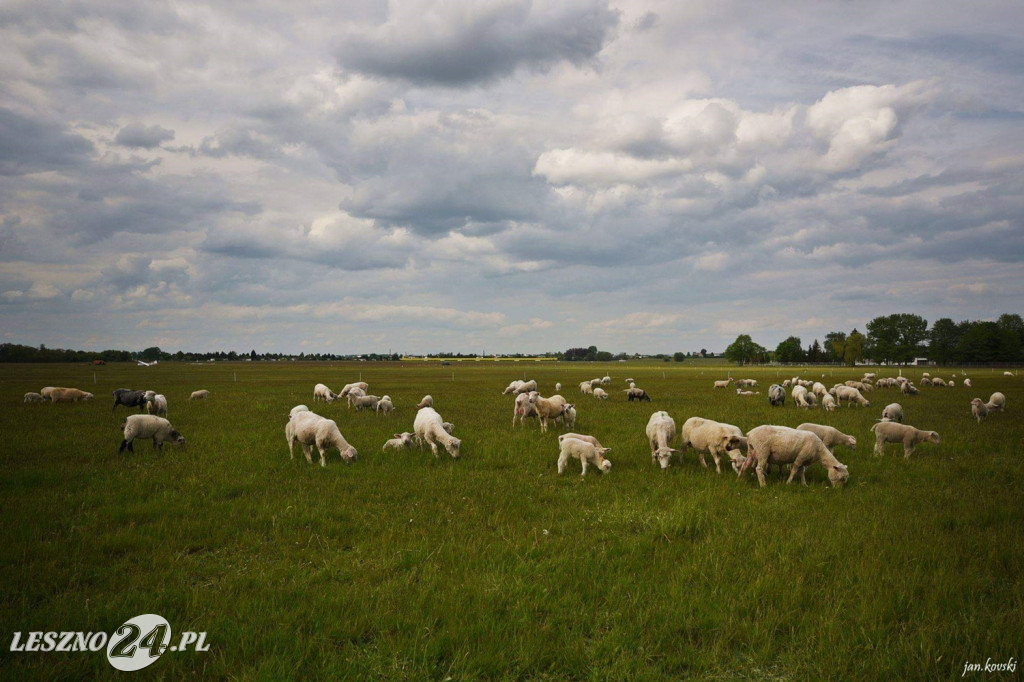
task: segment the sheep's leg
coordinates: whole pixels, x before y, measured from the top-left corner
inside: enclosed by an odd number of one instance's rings
[[[123,440],[121,444],[120,445],[118,452],[120,454],[126,449],[127,449],[131,450],[130,445],[131,447],[131,443],[127,440]]]
[[[904,454],[905,458],[909,458],[912,454],[915,448],[914,444],[910,444],[904,443]]]
[[[318,448],[320,456],[320,463],[322,467],[326,467],[326,451],[323,447],[318,444]]]
[[[431,440],[432,441],[428,441],[430,445],[433,454],[436,459],[440,455],[438,455],[436,443]]]
[[[587,467],[588,463],[586,457],[580,457],[582,468],[581,476],[585,476],[587,471]]]
[[[698,450],[699,461],[704,468],[708,468],[708,466],[705,459],[705,455],[703,450]]]
[[[876,441],[873,452],[874,456],[880,456],[884,454],[884,437],[880,435],[876,437]]]
[[[557,466],[558,468],[558,474],[563,474],[567,464],[569,457],[568,453],[560,453]]]
[[[307,463],[312,464],[311,448],[308,444],[302,443],[303,452],[307,461]]]
[[[716,448],[710,446],[709,450],[714,460],[716,467],[716,472],[720,474],[721,473],[720,462],[720,458]]]
[[[765,470],[767,466],[767,462],[763,463],[759,461],[756,467],[756,471],[760,487],[765,487],[766,485]]]

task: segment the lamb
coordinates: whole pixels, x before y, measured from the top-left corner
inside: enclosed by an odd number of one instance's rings
[[[358,389],[362,392],[363,396],[368,389],[368,382],[359,381],[345,385],[337,395],[337,397],[347,397],[353,389]]]
[[[399,434],[394,434],[393,438],[386,441],[382,448],[382,451],[386,451],[390,449],[399,450],[413,446],[412,432],[404,432]]]
[[[593,388],[589,381],[584,381],[579,384],[579,390],[584,394],[593,394]]]
[[[748,442],[742,431],[736,426],[698,417],[693,417],[684,422],[681,432],[682,444],[680,450],[684,455],[689,446],[697,450],[701,465],[707,469],[704,452],[708,451],[714,459],[717,473],[721,473],[720,454],[729,455],[734,470],[738,472],[745,459],[740,450],[747,450]]]
[[[94,397],[93,394],[76,388],[56,388],[49,393],[50,401],[54,403],[67,402],[91,401]]]
[[[932,431],[925,431],[917,429],[915,427],[894,422],[879,422],[870,427],[876,436],[876,442],[874,448],[874,455],[879,456],[884,454],[884,444],[891,442],[903,442],[904,456],[909,459],[917,444],[924,442],[940,444],[939,433]]]
[[[295,415],[287,424],[285,428],[289,449],[290,458],[293,458],[293,448],[295,443],[300,443],[308,463],[312,463],[311,446],[315,445],[319,451],[321,467],[326,467],[326,452],[332,448],[337,449],[343,461],[347,463],[358,458],[357,450],[346,441],[335,422],[310,412],[302,412]]]
[[[526,382],[519,380],[513,380],[506,388],[503,392],[503,396],[504,395],[512,394],[517,395],[520,393],[518,388]]]
[[[566,433],[557,437],[560,444],[566,439],[572,438],[590,443],[597,448],[603,448],[603,447],[596,437],[588,435],[584,435],[576,433]]]
[[[49,401],[50,399],[50,394],[55,390],[61,387],[57,387],[47,386],[49,387],[44,387],[40,390],[40,394],[44,400]]]
[[[598,399],[607,400],[608,396],[607,392],[603,389],[598,387],[599,388],[594,388],[593,392],[593,396]]]
[[[862,382],[856,381],[846,381],[845,384],[848,387],[856,388],[860,391],[865,392],[869,392],[873,389],[869,385]]]
[[[756,387],[758,386],[758,381],[755,379],[742,379],[735,382],[736,386],[741,388]]]
[[[976,419],[979,424],[983,417],[987,416],[989,411],[987,405],[979,398],[975,398],[971,400],[972,410],[972,414]]]
[[[792,380],[790,379],[784,379],[781,385],[784,388],[789,388],[792,384]]]
[[[924,375],[920,381],[921,386],[930,386],[932,385],[932,381],[929,377],[925,376]]]
[[[914,386],[910,381],[906,381],[901,383],[901,392],[905,395],[917,395],[920,393],[919,389]]]
[[[1013,377],[1015,376],[1012,372],[1008,371],[1004,371],[1003,376],[1006,377]]]
[[[433,407],[433,401],[432,396],[428,394],[423,397],[420,402],[416,405],[416,409],[420,409],[424,407]]]
[[[389,395],[385,395],[380,398],[375,407],[376,413],[379,414],[382,412],[387,416],[395,409],[391,398]]]
[[[161,394],[155,394],[152,400],[147,403],[147,412],[154,415],[166,417],[168,416],[168,411],[167,400],[165,396]]]
[[[902,423],[903,419],[903,407],[898,403],[891,403],[884,408],[883,411],[881,421],[893,421]]]
[[[526,417],[537,417],[537,412],[529,394],[518,394],[515,399],[512,426],[514,427],[518,416],[520,422],[520,426],[524,426]]]
[[[357,387],[352,387],[345,396],[348,404],[348,408],[351,409],[355,403],[356,399],[367,395],[364,389]]]
[[[563,421],[566,428],[574,428],[576,422],[577,414],[574,404],[566,404],[566,410],[554,421],[558,422],[559,420]]]
[[[194,400],[203,400],[209,397],[210,391],[203,389],[205,390],[198,390],[191,393],[188,399],[189,401]]]
[[[714,389],[723,388],[728,388],[729,384],[733,382],[733,378],[731,376],[726,380],[718,380],[714,381]]]
[[[873,380],[877,377],[875,373],[865,373],[862,380]]]
[[[313,397],[314,402],[320,400],[325,401],[329,403],[334,401],[338,396],[325,385],[326,384],[318,383],[314,386]]]
[[[936,387],[944,387],[948,384],[942,379],[937,377],[931,380],[932,385]]]
[[[516,389],[515,393],[526,393],[533,392],[537,391],[538,387],[537,382],[533,380],[528,381],[520,382],[520,386]]]
[[[634,387],[626,390],[628,401],[642,401],[651,402],[651,398],[644,389]]]
[[[817,397],[822,398],[828,394],[828,390],[825,385],[820,382],[814,382],[810,392]]]
[[[611,450],[608,448],[598,447],[589,442],[575,438],[566,438],[560,441],[560,449],[557,468],[559,474],[563,474],[570,458],[575,458],[581,460],[582,470],[581,477],[586,475],[588,463],[593,464],[606,475],[611,470],[611,462],[603,456]]]
[[[998,408],[1001,411],[1005,411],[1006,397],[1000,392],[994,392],[991,396],[986,404],[986,406],[989,411],[993,411]]]
[[[826,393],[822,398],[822,407],[824,411],[831,412],[835,410],[837,406],[835,399],[832,395]]]
[[[555,419],[561,415],[566,411],[567,401],[560,395],[555,395],[545,399],[535,392],[531,394],[531,400],[537,412],[542,432],[547,432],[548,419]]]
[[[611,377],[606,375],[601,380],[602,385],[607,385],[611,383]]]
[[[461,441],[448,433],[443,427],[442,417],[432,407],[424,407],[419,410],[414,421],[414,436],[422,449],[423,443],[428,442],[435,457],[438,457],[437,448],[438,443],[442,444],[448,453],[454,458],[459,458]]]
[[[848,468],[836,459],[817,435],[809,431],[802,431],[782,426],[764,425],[752,429],[748,434],[749,449],[747,458],[740,470],[741,475],[756,462],[756,470],[760,487],[766,486],[765,473],[770,464],[793,464],[787,483],[791,483],[796,475],[800,473],[801,481],[806,486],[805,471],[810,464],[819,462],[827,469],[830,483],[837,487],[846,483],[849,477]]]
[[[680,450],[669,447],[671,442],[676,436],[676,424],[667,412],[659,411],[652,414],[646,428],[646,433],[651,450],[652,460],[659,463],[662,470],[667,470],[672,455]]]
[[[791,392],[794,402],[798,408],[808,408],[812,406],[808,398],[808,393],[807,388],[798,384],[793,387]]]
[[[760,395],[761,392],[745,391],[740,388],[736,388],[737,395],[743,396],[747,396]]]
[[[24,394],[24,403],[33,403],[44,402],[44,397],[39,393],[33,392],[29,392]]]
[[[871,405],[869,401],[863,397],[858,389],[846,386],[839,386],[834,389],[834,393],[837,403],[841,404],[844,400],[851,403],[856,402],[862,407]]]
[[[596,378],[591,380],[590,379],[590,383],[593,388],[595,388],[603,384],[603,379],[601,378]]]
[[[363,396],[358,396],[352,399],[351,403],[355,408],[356,411],[360,411],[365,408],[376,410],[380,398],[373,395],[365,395]],[[351,398],[351,394],[347,397]]]
[[[139,407],[141,411],[145,409],[146,404],[145,395],[146,391],[120,388],[113,391],[114,403],[112,409],[113,412],[118,405],[124,405],[128,407]]]
[[[301,404],[292,408],[289,413],[289,420],[293,419],[296,414],[303,412],[310,412],[309,408],[305,404]]]
[[[168,439],[180,446],[185,446],[185,439],[178,431],[173,428],[167,419],[153,415],[143,414],[134,414],[127,417],[122,425],[124,438],[119,448],[119,455],[126,449],[134,454],[133,441],[137,438],[152,438],[154,449],[162,451],[163,442]]]
[[[778,384],[772,384],[769,388],[768,395],[771,406],[783,406],[785,402],[785,396],[786,396],[784,387]]]
[[[845,445],[851,449],[856,449],[856,437],[845,434],[830,426],[811,423],[803,423],[797,427],[797,430],[808,431],[816,434],[823,442],[830,452],[834,454],[834,450],[837,445]]]
[[[554,389],[556,393],[559,393],[562,389],[562,385],[560,382],[556,382]]]

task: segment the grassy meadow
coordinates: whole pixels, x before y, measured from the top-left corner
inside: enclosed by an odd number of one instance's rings
[[[965,662],[1020,660],[1024,651],[1024,419],[1024,377],[1004,378],[1001,371],[972,370],[973,388],[925,388],[913,398],[886,388],[867,394],[872,406],[824,412],[770,407],[767,385],[794,373],[832,383],[861,376],[861,369],[813,368],[803,371],[665,363],[400,363],[163,363],[157,366],[0,365],[0,623],[0,677],[7,679],[107,677],[116,674],[103,653],[9,652],[14,631],[103,631],[111,633],[136,614],[159,613],[175,631],[207,631],[208,652],[167,653],[145,670],[147,677],[261,679],[703,679],[789,680],[960,679]],[[845,489],[831,489],[821,466],[807,471],[809,486],[787,485],[779,472],[760,490],[754,478],[701,468],[692,450],[663,474],[651,461],[643,429],[654,410],[667,410],[679,424],[696,415],[740,425],[826,423],[858,438],[857,450],[836,450],[852,474]],[[535,422],[511,429],[512,398],[500,394],[509,381],[527,376],[550,396],[557,380],[580,414],[576,429],[611,446],[612,473],[556,474],[559,426],[542,435]],[[135,454],[117,452],[127,407],[111,412],[111,389],[154,389],[169,398],[169,419],[189,439],[185,449],[136,441]],[[360,457],[348,466],[333,452],[325,469],[288,456],[283,430],[289,409],[300,402],[335,420]],[[416,449],[383,454],[380,447],[394,432],[411,431],[416,402],[427,392],[462,442],[461,460]],[[871,426],[887,402],[903,403],[907,423],[941,433],[942,445],[922,444],[908,461],[894,444],[883,457],[873,457]],[[390,394],[398,409],[390,418],[311,401],[315,382],[339,387],[362,378],[376,395]],[[22,395],[47,385],[74,386],[97,394],[91,404],[22,404]],[[970,415],[970,398],[1004,392],[1009,408],[976,425]],[[744,398],[711,385],[729,374],[759,379],[761,395]],[[578,382],[607,374],[613,378],[607,403],[579,394]],[[653,403],[627,403],[621,390],[630,376],[653,396]],[[196,389],[211,390],[206,402],[184,401]],[[960,370],[930,370],[945,378]]]

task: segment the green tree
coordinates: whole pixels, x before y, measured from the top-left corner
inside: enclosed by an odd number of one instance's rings
[[[838,331],[828,332],[825,338],[825,346],[826,358],[831,362],[842,362],[845,355],[845,347],[847,340],[847,336],[845,332]]]
[[[864,358],[864,352],[866,344],[866,337],[855,328],[846,339],[843,349],[843,360],[847,365],[853,366],[858,361]]]
[[[162,350],[158,347],[150,347],[145,349],[141,352],[140,357],[142,360],[151,362],[152,361],[161,359]]]
[[[955,361],[960,338],[963,332],[962,326],[957,324],[950,318],[940,318],[934,322],[929,333],[928,358],[944,365]]]
[[[811,363],[818,363],[825,360],[826,356],[818,340],[816,338],[807,351],[807,361]]]
[[[1017,362],[1024,359],[1022,352],[1024,348],[1024,320],[1019,314],[1002,314],[996,322],[1000,335],[1000,361],[1009,362]]]
[[[803,362],[805,358],[805,354],[802,347],[800,337],[790,336],[778,345],[775,352],[775,360],[779,362],[788,363]]]
[[[924,351],[924,342],[928,338],[927,321],[915,314],[893,314],[874,318],[867,325],[867,343],[865,351],[867,355],[877,362],[906,364]]]
[[[686,354],[683,352],[675,352],[672,357],[675,362],[684,362],[686,359]]]
[[[739,364],[752,363],[759,361],[766,354],[766,349],[753,341],[749,335],[739,335],[735,341],[726,349],[725,356],[728,360]]]

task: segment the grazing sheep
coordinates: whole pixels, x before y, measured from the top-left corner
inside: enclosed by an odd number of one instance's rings
[[[760,487],[766,486],[765,472],[770,464],[793,464],[787,483],[791,483],[796,475],[800,473],[801,481],[806,486],[805,471],[808,466],[816,462],[820,463],[827,469],[830,482],[834,486],[841,486],[849,479],[849,472],[846,466],[839,462],[815,433],[780,426],[764,425],[752,429],[747,436],[749,445],[747,458],[740,470],[741,476],[751,465],[755,464]]]
[[[975,398],[971,400],[972,410],[972,414],[976,419],[979,424],[983,417],[987,416],[989,411],[987,405],[979,398]]]
[[[590,380],[590,382],[591,386],[595,388],[601,385],[602,385],[603,381],[602,378],[597,378]]]
[[[930,377],[930,373],[928,372],[923,372],[922,374],[922,378],[928,378]]]
[[[837,405],[835,398],[831,394],[826,393],[822,398],[822,407],[824,411],[831,412],[836,409]]]
[[[948,384],[942,379],[937,377],[931,380],[932,386],[939,387],[944,387]]]
[[[811,389],[811,393],[817,397],[822,398],[828,394],[828,390],[825,385],[820,382],[814,382]]]
[[[432,408],[426,407],[419,410],[414,421],[414,437],[422,449],[424,442],[428,443],[435,457],[438,457],[437,448],[437,443],[442,444],[448,453],[454,458],[459,458],[461,441],[448,433],[443,427],[442,417]]]
[[[161,394],[155,394],[152,400],[147,403],[147,412],[150,414],[166,417],[168,416],[168,409],[167,400],[165,396]]]
[[[642,401],[651,402],[651,398],[644,389],[634,387],[626,390],[628,401]]]
[[[809,394],[807,388],[798,384],[792,387],[791,394],[795,404],[799,408],[810,408],[811,404],[808,398]]]
[[[1008,371],[1004,371],[1003,375],[1005,376],[1003,377],[1013,377],[1015,376],[1012,372]]]
[[[70,402],[89,401],[93,399],[93,394],[76,388],[56,388],[49,393],[51,402],[56,403]]]
[[[834,396],[840,405],[844,400],[850,403],[856,402],[863,407],[869,406],[870,402],[863,396],[857,388],[845,386],[838,386],[834,388]]]
[[[898,403],[891,403],[883,409],[881,421],[893,421],[902,423],[904,415],[902,406]]]
[[[525,382],[521,380],[513,380],[506,388],[503,392],[503,396],[504,395],[512,394],[517,395],[521,392],[517,389],[525,383]]]
[[[386,441],[382,448],[382,451],[386,451],[389,449],[399,450],[413,446],[413,434],[409,432],[404,432],[399,434],[394,434],[393,438]]]
[[[608,400],[608,393],[603,389],[598,387],[593,389],[593,396],[598,399],[604,400]]]
[[[355,408],[356,411],[360,411],[365,408],[376,410],[380,398],[373,395],[365,395],[363,396],[359,396],[352,398],[351,403]],[[352,397],[350,392],[349,398]]]
[[[119,404],[128,407],[140,407],[140,412],[145,409],[146,403],[145,395],[146,391],[120,388],[113,391],[114,403],[112,409],[113,412]]]
[[[932,385],[932,381],[929,377],[925,376],[924,375],[920,381],[921,386],[930,386]]]
[[[536,409],[531,399],[531,394],[518,394],[515,399],[512,426],[514,427],[518,416],[520,422],[520,426],[524,425],[526,417],[536,417],[537,413]]]
[[[119,455],[126,449],[134,454],[133,441],[137,438],[152,438],[154,449],[162,451],[163,442],[168,439],[180,446],[185,445],[185,439],[178,431],[173,428],[167,419],[153,415],[143,414],[135,414],[127,417],[122,425],[124,438],[119,448]]]
[[[367,395],[365,390],[356,386],[349,389],[348,393],[346,395],[347,405],[350,410],[355,403],[356,399]]]
[[[315,445],[319,451],[321,467],[326,467],[326,452],[332,448],[337,449],[343,461],[347,463],[357,458],[357,450],[346,441],[335,422],[310,412],[300,412],[290,419],[285,428],[289,448],[290,458],[293,458],[293,448],[295,443],[300,443],[308,463],[312,463],[311,446]]]
[[[873,380],[877,377],[875,373],[865,373],[862,380]]]
[[[681,453],[684,454],[689,446],[697,451],[701,465],[707,469],[704,453],[706,451],[712,455],[716,466],[716,472],[721,474],[720,455],[725,454],[729,456],[734,470],[738,472],[745,458],[740,452],[747,449],[748,443],[741,430],[736,426],[698,417],[692,417],[685,421],[681,430]]]
[[[749,396],[760,395],[760,392],[754,392],[749,390],[745,391],[740,388],[736,388],[737,395],[744,396]]]
[[[823,442],[830,452],[834,454],[834,450],[837,445],[845,445],[851,449],[856,449],[856,437],[845,434],[830,426],[811,423],[805,423],[798,426],[796,430],[809,431],[816,434]]]
[[[676,424],[667,412],[659,411],[652,414],[646,427],[646,433],[651,450],[652,460],[659,463],[662,470],[666,470],[670,463],[672,454],[680,451],[670,447],[671,442],[676,436]]]
[[[560,382],[556,382],[555,387],[554,389],[556,393],[559,393],[562,389],[562,385]]]
[[[518,389],[516,389],[515,393],[524,393],[535,392],[538,388],[538,383],[534,380],[530,380],[528,381],[520,382]]]
[[[579,390],[584,394],[593,394],[593,388],[589,381],[584,381],[579,384]]]
[[[210,391],[203,389],[205,390],[198,390],[191,393],[188,399],[189,401],[194,400],[203,400],[209,397]]]
[[[416,410],[420,409],[424,407],[433,407],[433,401],[432,396],[428,394],[423,397],[420,402],[416,406]]]
[[[914,386],[910,381],[905,381],[901,383],[901,392],[905,395],[917,395],[920,393],[919,389]]]
[[[986,406],[989,411],[993,411],[998,408],[1001,411],[1005,411],[1006,397],[1000,392],[994,392],[991,396],[986,404]]]
[[[757,387],[759,382],[755,379],[742,379],[735,381],[735,385],[740,388]]]
[[[330,403],[334,401],[338,396],[325,385],[321,383],[315,385],[313,393],[313,398],[314,402],[320,400]]]
[[[62,387],[57,387],[47,386],[49,387],[44,387],[40,390],[40,394],[44,400],[49,401],[50,399],[50,394],[55,390]]]
[[[768,395],[771,406],[784,406],[786,396],[784,387],[778,384],[772,384],[769,388]]]
[[[789,388],[792,384],[792,380],[790,379],[784,379],[781,385],[784,388]]]
[[[598,448],[603,448],[603,447],[596,437],[588,435],[584,435],[576,433],[567,433],[559,436],[558,437],[559,444],[566,439],[572,438],[590,443]]]
[[[535,392],[531,392],[531,401],[536,409],[542,432],[547,432],[548,419],[555,419],[565,412],[567,405],[567,401],[560,395],[555,395],[545,399]]]
[[[24,403],[33,403],[44,402],[44,397],[39,393],[33,392],[29,392],[24,394]]]
[[[608,448],[599,448],[589,442],[575,438],[566,438],[560,441],[560,449],[557,468],[559,474],[563,474],[570,457],[580,460],[582,467],[581,477],[586,475],[588,463],[593,464],[606,475],[611,470],[611,462],[603,456],[612,449]]]
[[[302,404],[294,407],[290,410],[289,415],[289,420],[295,417],[295,415],[301,412],[310,412],[309,408],[306,405]]]
[[[718,380],[714,381],[714,389],[723,388],[728,388],[729,384],[733,382],[733,378],[731,376],[726,380]]]
[[[904,456],[909,458],[913,452],[916,445],[923,442],[940,443],[939,433],[932,431],[925,431],[917,429],[915,427],[894,422],[878,422],[870,428],[875,433],[876,441],[874,448],[874,455],[879,456],[884,454],[884,443],[899,442],[903,443]]]
[[[358,389],[362,391],[362,395],[365,395],[368,388],[368,382],[359,381],[345,385],[337,395],[337,397],[347,397],[353,389]]]
[[[611,383],[611,377],[606,375],[601,379],[601,383],[605,385],[607,385]]]
[[[391,398],[389,395],[385,395],[380,398],[375,407],[376,413],[379,415],[382,411],[387,416],[395,409]]]

